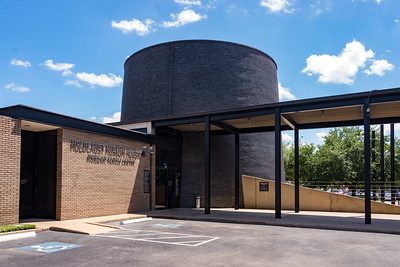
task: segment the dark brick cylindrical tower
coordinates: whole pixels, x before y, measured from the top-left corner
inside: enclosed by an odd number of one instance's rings
[[[277,67],[273,59],[268,55],[256,49],[246,46],[228,42],[204,40],[189,40],[164,43],[146,48],[135,53],[126,60],[121,115],[121,122],[137,121],[160,116],[187,114],[263,104],[279,101],[278,96]],[[212,207],[232,207],[234,199],[234,155],[234,136],[212,136]],[[204,189],[204,168],[203,133],[195,132],[184,132],[184,137],[182,151],[182,168],[181,207],[190,207],[194,205],[193,199],[195,195],[203,195]],[[240,173],[267,178],[274,178],[274,135],[267,133],[241,135],[240,142]]]

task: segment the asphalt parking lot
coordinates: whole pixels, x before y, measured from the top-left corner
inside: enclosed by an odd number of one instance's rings
[[[282,227],[274,226],[251,225],[159,219],[155,219],[151,221],[122,225],[125,229],[91,236],[87,235],[47,231],[38,233],[36,237],[0,243],[0,266],[158,266],[192,266],[199,265],[222,266],[317,266],[374,266],[378,265],[391,266],[398,266],[400,261],[400,253],[398,253],[399,235],[327,230]]]

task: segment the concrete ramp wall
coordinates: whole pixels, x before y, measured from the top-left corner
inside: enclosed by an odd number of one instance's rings
[[[350,196],[336,194],[304,187],[300,187],[299,194],[300,206],[300,210],[315,211],[349,212],[364,212],[364,199]],[[244,204],[245,208],[274,209],[275,207],[275,181],[244,175],[242,175],[242,181]],[[282,196],[281,194],[282,203],[282,210],[294,210],[294,185],[281,183]],[[375,201],[371,201],[371,209],[372,213],[394,214],[400,214],[400,206],[391,205]],[[268,182],[269,191],[260,191],[260,182]]]

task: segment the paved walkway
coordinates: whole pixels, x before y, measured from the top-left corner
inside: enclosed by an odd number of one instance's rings
[[[248,209],[242,209],[238,210],[230,209],[212,209],[211,214],[205,215],[203,209],[178,208],[180,209],[173,209],[159,210],[140,213],[155,218],[163,218],[189,220],[210,221],[218,222],[237,223],[250,224],[269,225],[291,227],[311,228],[322,229],[370,232],[396,234],[400,234],[400,215],[376,214],[372,214],[372,224],[366,226],[363,213],[325,212],[303,211],[296,213],[293,211],[282,211],[282,218],[276,220],[274,210]]]
[[[120,221],[143,218],[147,217],[146,215],[132,214],[122,214],[116,215],[90,218],[71,220],[60,221],[50,220],[40,220],[36,219],[24,220],[20,221],[23,223],[28,223],[36,225],[36,231],[43,231],[47,230],[60,231],[70,232],[84,234],[90,234],[90,235],[108,232],[118,230],[120,229],[120,227],[112,226],[103,224],[106,223]]]
[[[103,223],[137,219],[148,217],[187,220],[208,221],[230,223],[269,225],[289,227],[311,228],[335,230],[356,231],[395,234],[400,235],[400,215],[376,214],[372,214],[372,224],[368,225],[364,224],[364,214],[360,213],[352,213],[301,211],[299,214],[292,211],[282,211],[282,219],[275,219],[275,215],[274,210],[250,209],[244,209],[236,210],[227,208],[213,209],[209,215],[204,214],[204,209],[179,208],[144,212],[137,214],[124,214],[109,216],[82,219],[61,221],[47,220],[24,220],[23,223],[29,223],[37,225],[36,231],[50,230],[71,232],[91,235],[113,231],[120,229],[120,227],[107,225]]]

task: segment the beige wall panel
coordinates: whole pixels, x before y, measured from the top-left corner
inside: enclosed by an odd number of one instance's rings
[[[348,212],[364,212],[364,199],[343,195],[335,194],[318,190],[302,187],[300,187],[300,210],[317,211]],[[242,175],[243,193],[245,208],[274,209],[275,207],[275,181],[250,176]],[[282,196],[282,210],[294,210],[294,186],[289,184],[281,184]],[[394,214],[400,214],[400,206],[371,201],[371,209],[373,213]],[[269,191],[259,191],[259,182],[269,182]]]

